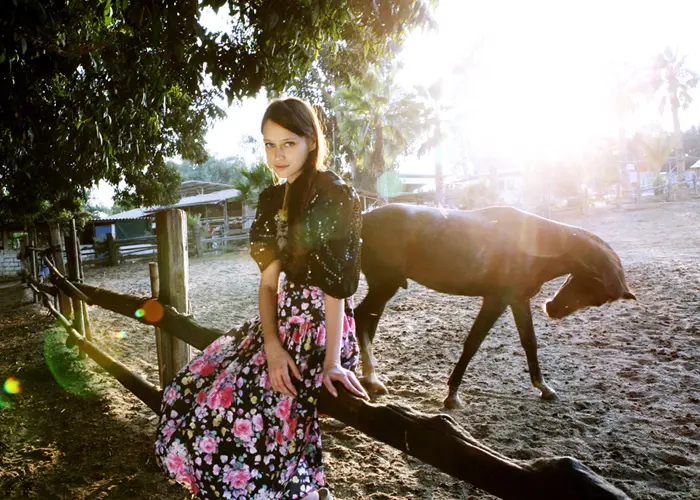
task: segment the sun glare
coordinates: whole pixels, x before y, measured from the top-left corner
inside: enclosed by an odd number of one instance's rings
[[[569,2],[532,1],[526,3],[515,1],[471,2],[443,0],[436,13],[439,32],[417,35],[410,39],[403,56],[405,68],[402,74],[404,83],[428,85],[442,76],[447,83],[449,97],[462,107],[462,120],[457,125],[462,135],[482,147],[522,161],[577,157],[599,137],[616,137],[619,122],[610,103],[611,69],[622,61],[638,62],[662,50],[665,46],[683,43],[690,60],[700,54],[691,54],[700,38],[691,26],[686,32],[693,39],[683,40],[677,16],[673,16],[673,23],[664,20],[668,12],[700,10],[685,3],[671,1],[674,7],[660,9],[660,2],[648,5],[631,1],[601,2],[593,1],[575,5]],[[473,50],[471,62],[461,74],[455,74],[453,70]],[[675,22],[676,30],[668,29]]]

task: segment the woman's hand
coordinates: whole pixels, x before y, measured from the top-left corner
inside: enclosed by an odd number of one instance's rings
[[[271,344],[265,343],[265,352],[267,357],[268,373],[271,382],[272,388],[276,391],[293,397],[297,397],[297,392],[292,383],[289,371],[299,380],[301,380],[301,376],[299,371],[292,358],[283,346],[279,343]]]
[[[348,370],[344,368],[339,364],[335,364],[330,366],[324,366],[323,379],[323,383],[332,396],[337,397],[338,393],[333,384],[334,381],[339,381],[349,392],[362,399],[369,400],[369,397],[360,383],[353,371]]]

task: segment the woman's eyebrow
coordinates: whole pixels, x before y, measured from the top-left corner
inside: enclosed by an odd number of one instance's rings
[[[298,140],[294,137],[288,137],[280,139],[280,141],[283,141]],[[272,139],[263,138],[264,141],[270,142],[274,142],[276,141],[270,140]]]

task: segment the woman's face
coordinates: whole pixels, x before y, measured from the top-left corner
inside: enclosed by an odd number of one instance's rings
[[[302,168],[310,152],[315,149],[315,145],[305,137],[297,135],[269,119],[263,126],[263,136],[268,166],[281,178],[287,179],[287,182],[292,182],[301,175]]]

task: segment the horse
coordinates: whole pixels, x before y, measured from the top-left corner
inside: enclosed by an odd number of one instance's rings
[[[560,276],[569,275],[556,294],[544,304],[545,313],[552,319],[563,318],[585,307],[596,306],[622,299],[637,300],[626,282],[620,258],[607,243],[594,234],[581,228],[547,219],[512,207],[497,206],[468,211],[463,211],[397,204],[389,204],[363,214],[361,268],[368,286],[367,294],[354,311],[363,370],[362,382],[369,392],[379,394],[388,392],[376,374],[376,362],[372,352],[372,345],[379,320],[387,303],[401,287],[407,289],[409,279],[436,291],[454,295],[483,297],[480,310],[465,340],[462,353],[448,381],[449,393],[443,404],[446,409],[462,408],[458,391],[467,366],[495,322],[510,306],[527,360],[531,382],[545,400],[556,399],[556,392],[545,381],[538,362],[536,337],[532,319],[530,301],[540,290],[543,284]]]

